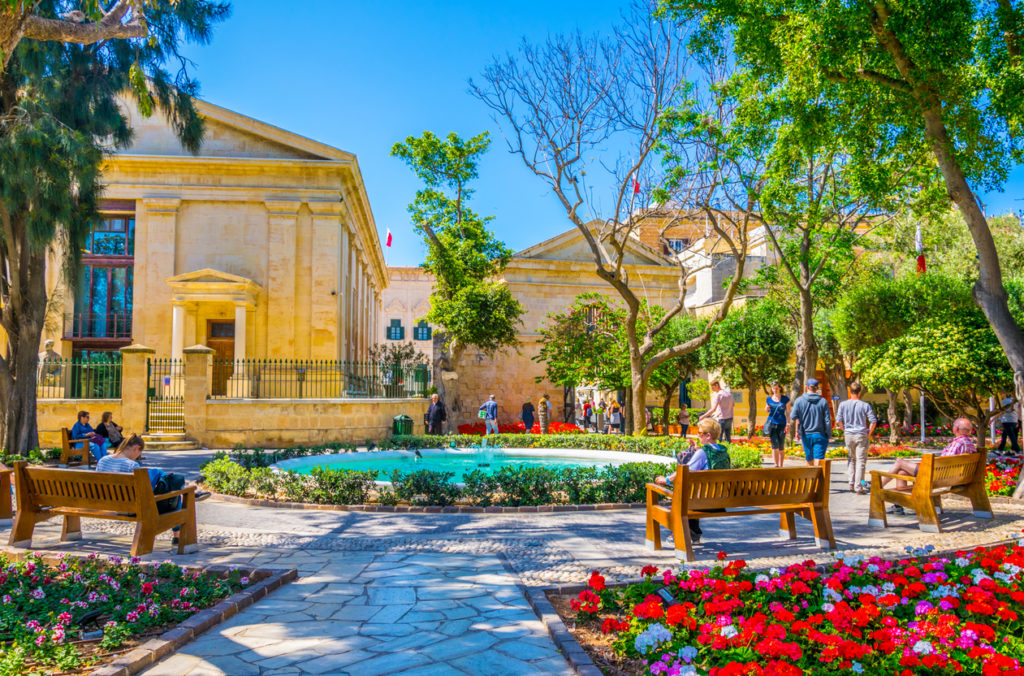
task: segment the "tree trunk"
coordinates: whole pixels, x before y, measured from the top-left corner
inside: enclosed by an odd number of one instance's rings
[[[753,382],[747,381],[748,393],[748,429],[747,434],[748,438],[753,438],[755,434],[757,407],[757,389]]]
[[[886,389],[886,393],[888,398],[888,407],[887,416],[889,427],[889,444],[897,444],[900,438],[899,427],[899,421],[896,408],[897,400],[897,394],[895,390]]]
[[[807,380],[814,378],[817,367],[818,351],[813,332],[813,316],[814,312],[813,301],[809,290],[801,289],[799,293],[800,297],[798,338],[796,348],[794,377],[791,390],[791,399],[794,401],[803,394]],[[803,276],[805,266],[801,264],[801,276]]]
[[[37,3],[31,2],[19,3],[20,8],[14,8],[4,7],[0,12],[0,56],[2,56],[3,70],[5,70],[16,47],[24,35],[25,25],[34,10]]]
[[[646,419],[645,413],[646,399],[646,382],[644,376],[644,366],[636,333],[636,313],[632,312],[627,318],[627,337],[630,360],[631,387],[627,390],[627,407],[630,419],[627,424],[630,433],[639,436],[646,436],[647,432],[646,425],[641,423]]]
[[[832,395],[839,397],[839,403],[848,399],[848,382],[846,376],[845,364],[841,362],[837,362],[829,365],[825,371],[826,375]]]
[[[913,423],[913,415],[914,407],[910,389],[903,389],[901,393],[905,410],[903,420],[903,429],[908,434],[910,433]]]
[[[634,399],[634,395],[632,389],[626,389],[626,401],[621,414],[623,417],[623,433],[632,435],[636,429],[637,421],[645,420],[645,416],[642,411],[638,418],[632,408],[632,403]],[[646,434],[646,426],[644,426],[643,434]]]
[[[439,350],[435,350],[434,375],[435,385],[438,389],[439,398],[444,405],[448,417],[446,427],[448,433],[457,433],[458,421],[458,416],[461,412],[461,403],[458,396],[459,375],[456,366],[462,353],[461,346],[453,345],[448,348],[443,347]]]
[[[669,436],[670,434],[669,428],[670,424],[669,418],[670,414],[672,400],[672,396],[674,392],[674,388],[666,390],[663,402],[663,432],[665,436]]]

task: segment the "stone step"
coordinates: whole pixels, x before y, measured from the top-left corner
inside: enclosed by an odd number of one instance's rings
[[[195,440],[188,438],[185,434],[178,432],[165,432],[152,430],[142,436],[148,450],[194,450],[199,448],[199,444]]]

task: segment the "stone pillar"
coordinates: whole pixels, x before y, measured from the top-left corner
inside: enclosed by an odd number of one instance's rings
[[[211,392],[212,378],[212,357],[214,350],[203,345],[196,345],[184,349],[185,368],[184,415],[186,435],[202,444],[206,436],[207,422],[207,401]]]
[[[136,251],[144,251],[143,265],[136,265],[135,276],[144,276],[145,302],[137,302],[134,311],[133,331],[135,340],[150,342],[159,353],[166,355],[171,348],[165,337],[160,340],[159,336],[166,336],[166,309],[171,300],[171,290],[165,281],[176,274],[175,265],[177,214],[182,201],[177,198],[148,198],[141,200],[145,211],[145,242],[136,241]],[[143,301],[142,297],[136,296],[138,301]],[[164,327],[161,331],[152,327]]]
[[[347,326],[346,360],[356,360],[356,343],[358,338],[356,320],[356,309],[358,305],[357,284],[357,241],[353,238],[350,242],[348,270],[346,276],[346,288],[345,292],[348,298],[345,319]]]
[[[179,303],[172,306],[172,348],[171,355],[173,359],[179,360],[183,358],[184,340],[185,307]]]
[[[341,247],[337,294],[338,298],[338,360],[347,360],[348,347],[350,332],[347,311],[351,304],[351,299],[348,292],[348,281],[350,265],[349,240],[348,227],[343,227],[341,234]]]
[[[122,409],[119,423],[124,427],[126,437],[129,433],[143,434],[146,430],[148,402],[148,361],[155,353],[154,349],[137,343],[120,349],[122,356],[122,376],[121,395]]]
[[[336,295],[339,276],[342,226],[341,215],[343,206],[341,202],[314,202],[308,202],[312,220],[311,303],[311,320],[310,325],[311,359],[334,358],[337,354],[338,301]]]
[[[301,201],[265,201],[268,214],[267,281],[267,356],[293,358],[295,354],[296,272],[297,220]]]
[[[246,322],[247,308],[245,304],[236,304],[235,311],[234,327],[235,331],[234,346],[234,360],[244,360],[246,356],[247,320]]]

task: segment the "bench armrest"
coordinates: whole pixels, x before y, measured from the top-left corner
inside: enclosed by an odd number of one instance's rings
[[[909,482],[915,482],[918,476],[886,472],[877,470],[871,470],[871,474]]]
[[[90,441],[88,438],[84,438],[80,439],[69,439],[68,445],[72,448],[76,446],[80,446],[84,449],[87,448]]]
[[[183,495],[190,492],[194,493],[197,487],[193,484],[182,489],[166,493],[154,495],[155,500],[163,500]]]
[[[651,483],[647,483],[646,485],[648,492],[652,492],[657,493],[665,497],[672,498],[672,492],[668,488],[655,484]]]

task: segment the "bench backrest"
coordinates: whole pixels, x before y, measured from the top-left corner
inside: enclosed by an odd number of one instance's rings
[[[827,506],[828,484],[830,473],[830,460],[822,460],[820,465],[811,467],[708,470],[692,472],[684,465],[679,465],[674,488],[673,502],[697,510],[715,508],[767,506],[808,503],[821,503]]]
[[[922,460],[915,485],[920,484],[923,490],[929,486],[933,489],[938,488],[956,487],[972,484],[977,478],[978,472],[985,472],[987,461],[987,451],[983,450],[975,453],[950,456],[940,456],[936,454],[927,454],[922,456]]]
[[[154,498],[148,472],[144,468],[136,469],[133,474],[33,467],[24,462],[16,462],[15,467],[15,484],[21,508],[23,498],[36,507],[71,507],[130,513],[137,513],[143,500],[153,502]]]
[[[63,449],[70,450],[70,443],[71,439],[70,432],[68,428],[61,428],[61,441]]]

